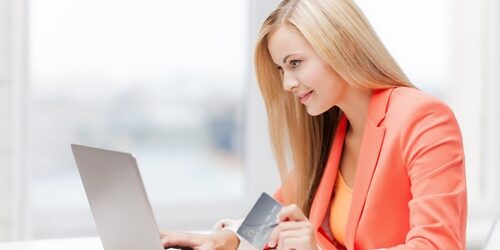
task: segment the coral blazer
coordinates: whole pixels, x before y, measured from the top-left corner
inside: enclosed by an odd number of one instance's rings
[[[416,89],[404,87],[373,90],[370,102],[360,150],[351,206],[345,231],[345,243],[347,249],[372,249],[385,248],[397,250],[412,249],[465,249],[467,206],[465,171],[463,147],[460,129],[450,108],[435,98]],[[326,167],[313,201],[309,217],[310,221],[316,230],[316,240],[321,249],[338,249],[336,245],[324,231],[324,220],[327,215],[338,170],[347,122],[344,117],[336,130]],[[275,197],[283,202],[282,190],[277,190]]]

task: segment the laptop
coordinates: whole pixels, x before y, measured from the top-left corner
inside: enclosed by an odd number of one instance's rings
[[[150,203],[148,199],[136,161],[132,154],[96,148],[82,145],[72,144],[71,146],[78,169],[90,206],[93,217],[103,246],[105,250],[160,250],[164,249]],[[181,249],[190,249],[181,247],[175,247]]]

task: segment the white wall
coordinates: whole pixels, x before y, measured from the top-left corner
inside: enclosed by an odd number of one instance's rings
[[[484,20],[480,17],[483,15],[484,3],[481,1],[454,1],[452,8],[452,30],[450,68],[451,68],[450,83],[448,87],[449,102],[456,114],[457,118],[462,130],[466,157],[466,166],[469,168],[483,168],[480,151],[483,149],[480,146],[481,136],[475,128],[481,127],[484,108],[483,104],[485,80],[484,76],[485,64],[485,53],[484,49],[485,37]],[[472,170],[467,172],[469,186],[477,186],[480,180],[479,171]],[[481,193],[471,193],[469,189],[469,197],[477,197]]]
[[[245,141],[247,141],[245,153],[246,163],[249,168],[247,168],[246,178],[251,178],[255,176],[259,179],[259,186],[251,187],[250,193],[253,197],[247,200],[255,201],[263,190],[271,194],[275,191],[279,183],[279,176],[270,145],[267,122],[267,117],[263,101],[254,74],[253,60],[252,59],[248,74],[249,81],[246,86],[248,92],[246,109],[247,115],[245,129]],[[275,0],[249,0],[250,14],[250,37],[248,47],[249,57],[253,59],[253,52],[256,39],[262,23],[266,16],[278,5],[279,1]]]
[[[484,10],[484,1],[470,1],[463,0],[452,2],[452,28],[450,68],[450,82],[448,89],[449,102],[455,113],[462,130],[466,159],[469,206],[469,215],[467,233],[467,249],[479,249],[485,239],[489,225],[482,223],[478,219],[478,209],[482,207],[477,203],[484,190],[480,188],[470,188],[480,186],[484,169],[484,162],[481,158],[481,152],[482,148],[480,132],[475,128],[481,128],[485,111],[483,106],[484,90],[484,68],[485,64],[484,55],[484,21],[481,17]]]
[[[7,4],[7,0],[0,0],[0,240],[6,240],[8,237],[8,232],[9,224],[8,220],[9,216],[9,201],[8,197],[9,192],[8,189],[9,173],[8,168],[10,161],[9,157],[10,141],[11,143],[9,130],[10,128],[10,105],[9,97],[10,89],[7,83],[6,76],[7,78],[7,62],[8,58],[7,51],[8,42],[7,35],[7,18],[8,20]]]

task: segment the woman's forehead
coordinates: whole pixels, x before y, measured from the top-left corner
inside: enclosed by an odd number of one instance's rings
[[[300,53],[308,53],[312,48],[305,38],[299,33],[295,30],[285,26],[281,26],[270,34],[268,40],[268,46],[269,52],[273,60],[277,64],[281,64],[284,57],[289,54]]]

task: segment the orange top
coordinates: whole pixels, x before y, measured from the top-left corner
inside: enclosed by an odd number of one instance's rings
[[[347,186],[342,176],[339,171],[338,178],[336,180],[334,188],[334,196],[331,203],[330,218],[329,223],[331,231],[336,240],[345,247],[344,235],[351,203],[352,195],[353,190]]]

